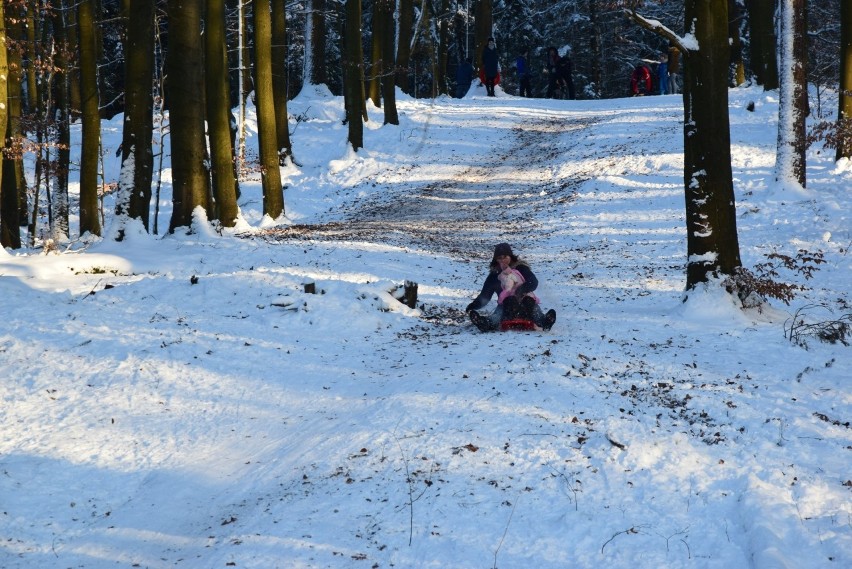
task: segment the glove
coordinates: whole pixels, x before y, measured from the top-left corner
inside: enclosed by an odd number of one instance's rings
[[[472,302],[466,307],[465,312],[468,313],[474,310],[475,310],[475,302]]]

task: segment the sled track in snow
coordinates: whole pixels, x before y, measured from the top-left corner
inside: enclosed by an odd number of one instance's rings
[[[586,179],[558,179],[556,169],[564,148],[553,140],[569,132],[581,131],[596,123],[594,119],[567,120],[555,116],[518,124],[513,129],[512,145],[495,157],[489,166],[470,165],[459,170],[450,178],[419,186],[401,184],[392,190],[375,192],[369,197],[355,202],[343,212],[343,220],[313,225],[296,225],[268,230],[259,236],[271,240],[307,239],[311,240],[380,242],[405,247],[423,248],[456,258],[470,258],[472,254],[485,255],[496,240],[534,240],[539,231],[533,213],[541,208],[560,208],[573,200],[576,187]],[[429,168],[428,163],[413,168]]]

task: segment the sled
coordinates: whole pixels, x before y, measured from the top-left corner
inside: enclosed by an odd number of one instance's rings
[[[506,331],[512,330],[517,331],[536,331],[538,329],[532,320],[520,318],[512,319],[503,320],[500,324],[500,331]]]
[[[480,83],[483,85],[485,84],[485,73],[484,68],[481,68],[479,74]],[[498,74],[495,77],[495,85],[496,85],[500,84],[501,78],[501,74],[498,70]]]

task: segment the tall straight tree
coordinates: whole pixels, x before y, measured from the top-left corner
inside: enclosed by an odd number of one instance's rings
[[[398,19],[397,42],[396,60],[397,78],[397,86],[405,93],[411,95],[412,91],[410,84],[409,75],[411,60],[412,39],[414,31],[414,0],[398,0]]]
[[[56,110],[55,117],[56,147],[57,159],[53,171],[55,182],[51,204],[53,211],[51,230],[52,237],[59,240],[66,239],[70,234],[69,217],[70,213],[69,192],[70,156],[71,138],[70,127],[71,117],[70,76],[72,75],[71,48],[68,40],[67,7],[67,0],[59,0],[52,7],[52,24],[56,51],[54,63],[57,75],[55,107],[48,107],[49,113]]]
[[[7,48],[6,28],[4,12],[4,2],[0,2],[0,101],[5,102],[8,100],[8,79],[9,70]],[[14,216],[6,215],[3,211],[5,202],[11,200],[3,200],[3,195],[0,194],[0,233],[4,233],[18,230],[17,215],[17,206],[15,209]],[[2,104],[0,107],[0,132],[6,133],[9,119],[8,105]],[[11,229],[6,227],[10,218],[13,222]],[[0,178],[0,192],[5,189]],[[4,247],[9,239],[5,238],[2,244]],[[2,168],[0,170],[0,177],[3,173]],[[17,205],[17,199],[13,205]]]
[[[206,71],[205,75],[208,133],[211,158],[211,175],[216,209],[215,216],[224,227],[234,227],[239,213],[236,198],[237,183],[230,125],[230,92],[228,76],[227,50],[225,32],[225,14],[224,5],[221,0],[206,0],[207,4],[206,26],[204,35]]]
[[[316,85],[326,84],[328,80],[325,61],[326,49],[326,0],[310,0],[310,10],[307,15],[306,32],[307,36],[306,41],[305,68],[305,83]]]
[[[384,103],[384,124],[391,124],[398,125],[399,121],[395,98],[396,88],[395,59],[395,45],[394,20],[395,0],[376,0],[379,7],[378,14],[386,31],[383,36],[382,55],[383,66],[382,83],[382,96]]]
[[[714,274],[733,275],[741,265],[737,229],[731,162],[728,99],[728,73],[730,58],[728,31],[727,0],[685,0],[685,22],[691,22],[697,46],[681,44],[681,50],[685,57],[684,74],[684,178],[686,197],[687,241],[687,291],[706,281]]]
[[[441,4],[440,11],[438,15],[439,26],[438,35],[438,53],[437,72],[438,92],[445,95],[449,93],[449,85],[447,73],[447,68],[450,36],[449,29],[452,15],[450,12],[450,0],[441,0]]]
[[[23,99],[22,83],[24,78],[23,73],[22,40],[27,36],[24,27],[25,20],[23,12],[25,6],[8,6],[5,13],[10,15],[10,26],[7,33],[4,19],[0,19],[3,32],[3,42],[0,46],[8,46],[8,50],[0,47],[0,58],[6,53],[8,60],[8,113],[2,159],[2,172],[0,172],[0,247],[21,248],[20,230],[21,220],[26,224],[26,181],[23,170],[22,149],[23,135],[22,131]]]
[[[738,238],[731,163],[728,94],[730,51],[728,35],[728,0],[685,0],[685,21],[690,23],[691,41],[687,42],[656,21],[644,18],[631,9],[626,12],[636,23],[669,39],[681,52],[684,58],[684,177],[687,241],[686,289],[688,293],[715,276],[735,276],[741,265]]]
[[[781,0],[780,5],[781,23],[780,46],[780,69],[779,112],[775,179],[784,183],[797,182],[802,188],[806,187],[806,129],[805,122],[808,110],[806,56],[806,23],[805,0]]]
[[[98,203],[98,167],[100,155],[100,120],[97,69],[97,49],[94,0],[80,0],[78,4],[78,32],[80,67],[80,87],[82,127],[82,137],[80,167],[80,235],[88,232],[94,235],[101,235],[101,227]]]
[[[367,79],[367,96],[377,108],[381,106],[382,80],[385,70],[390,68],[385,66],[383,59],[383,47],[385,35],[388,33],[387,24],[383,17],[382,12],[383,9],[381,0],[374,0],[372,8],[372,20],[371,49],[369,75]]]
[[[274,106],[277,136],[277,145],[280,165],[284,165],[288,157],[292,157],[293,151],[289,133],[288,103],[288,69],[287,30],[285,6],[285,0],[272,0],[272,39],[271,48]]]
[[[361,0],[346,0],[345,9],[344,51],[342,64],[344,72],[344,83],[346,119],[348,127],[348,140],[355,151],[363,147],[363,124],[362,120],[364,103],[363,72],[363,55],[361,37]]]
[[[273,87],[271,44],[272,40],[271,17],[269,0],[254,0],[253,6],[255,69],[255,92],[257,112],[259,146],[263,196],[263,213],[273,219],[277,219],[285,213],[283,191],[281,182],[277,141],[277,133]]]
[[[777,0],[747,0],[747,4],[750,38],[751,67],[757,81],[766,91],[777,89],[779,85],[778,69],[776,53],[775,12],[775,5]]]
[[[477,69],[482,69],[482,55],[487,43],[488,38],[493,36],[493,9],[492,0],[478,0],[476,9],[475,32],[475,62]]]
[[[121,150],[121,172],[116,203],[115,229],[111,232],[116,239],[122,240],[127,219],[140,220],[145,230],[149,231],[149,213],[152,195],[153,157],[152,145],[153,123],[153,105],[152,86],[154,74],[154,22],[155,0],[129,0],[125,47],[125,108]]]
[[[191,227],[193,211],[197,207],[206,207],[209,190],[204,127],[206,109],[199,102],[199,94],[204,92],[203,69],[203,46],[201,28],[204,0],[168,0],[169,42],[167,56],[167,96],[170,102],[169,107],[173,188],[173,209],[169,231],[173,233],[178,227]]]
[[[838,138],[836,153],[836,160],[843,158],[852,158],[852,2],[847,1],[840,4],[841,37],[840,54],[839,110],[836,129]]]

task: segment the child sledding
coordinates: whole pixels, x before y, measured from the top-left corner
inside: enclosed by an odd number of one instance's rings
[[[555,310],[551,309],[544,313],[539,305],[539,300],[534,293],[538,285],[538,281],[528,264],[514,255],[508,243],[500,243],[495,248],[494,255],[489,268],[489,273],[478,296],[467,306],[466,311],[474,325],[481,331],[510,330],[550,330],[555,322],[556,316]],[[485,306],[496,293],[498,300],[497,307],[489,314],[483,314],[477,311]]]

